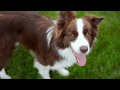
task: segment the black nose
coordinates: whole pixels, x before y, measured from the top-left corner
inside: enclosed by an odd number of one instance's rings
[[[81,45],[80,50],[82,53],[86,53],[88,51],[88,47],[86,46],[82,46]]]

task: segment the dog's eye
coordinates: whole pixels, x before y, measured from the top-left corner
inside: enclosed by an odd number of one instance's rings
[[[87,35],[90,35],[90,32],[87,32]]]
[[[73,38],[77,37],[78,34],[76,30],[68,30],[70,31],[66,32],[66,35],[69,37]]]
[[[85,35],[91,35],[90,30],[86,29],[83,31],[84,36]]]
[[[84,35],[87,35],[88,34],[88,30],[86,29],[84,29],[83,32]]]

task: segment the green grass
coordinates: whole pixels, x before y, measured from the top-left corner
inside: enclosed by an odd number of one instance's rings
[[[51,71],[50,73],[53,80],[54,79],[120,79],[120,40],[120,21],[119,16],[120,18],[120,12],[118,11],[77,11],[77,17],[81,17],[85,15],[86,14],[93,14],[97,16],[104,16],[104,19],[100,25],[99,32],[99,36],[98,36],[96,45],[92,51],[87,57],[87,62],[85,66],[83,67],[81,67],[77,65],[71,66],[73,67],[68,68],[70,72],[70,75],[66,77],[60,75],[56,72]],[[7,65],[6,70],[9,75],[12,76],[13,79],[41,79],[41,77],[38,73],[37,69],[33,67],[33,58],[29,52],[22,46],[20,46],[16,48],[13,53],[9,64]],[[38,11],[38,13],[40,13],[46,16],[48,16],[54,19],[57,19],[58,13],[57,11]]]

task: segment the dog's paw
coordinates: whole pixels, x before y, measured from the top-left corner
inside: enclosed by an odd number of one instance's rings
[[[69,75],[69,71],[63,68],[64,69],[59,69],[58,71],[60,74],[64,76],[68,76]]]
[[[0,75],[0,78],[3,79],[13,79],[8,75]]]
[[[45,79],[51,79],[49,75],[41,74],[42,78]]]
[[[42,72],[38,72],[42,77],[44,79],[51,79],[49,73]]]
[[[52,78],[48,77],[42,76],[43,79],[50,79]]]

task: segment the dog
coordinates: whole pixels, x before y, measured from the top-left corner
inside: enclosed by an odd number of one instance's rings
[[[16,46],[16,42],[17,44],[19,43],[23,45],[29,50],[31,51],[35,58],[34,63],[34,67],[38,69],[38,73],[42,76],[43,79],[49,79],[51,78],[49,72],[50,70],[54,70],[58,71],[61,75],[65,76],[69,75],[69,70],[68,72],[67,68],[77,63],[78,65],[83,66],[86,64],[86,55],[90,52],[94,45],[96,38],[98,35],[98,31],[100,22],[103,20],[103,17],[98,17],[94,15],[85,15],[81,18],[77,18],[76,16],[76,12],[74,11],[59,11],[57,20],[54,20],[46,16],[30,11],[1,11],[0,14],[0,78],[5,79],[11,79],[11,77],[6,73],[5,68],[7,64],[13,50]]]

